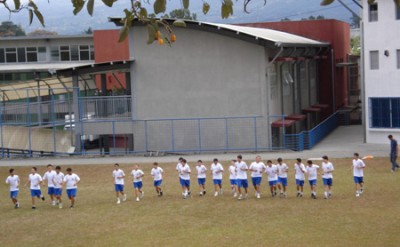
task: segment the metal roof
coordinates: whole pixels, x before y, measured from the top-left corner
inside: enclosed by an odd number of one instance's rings
[[[70,39],[89,38],[93,39],[93,34],[82,34],[80,35],[48,35],[28,36],[16,36],[0,37],[0,41],[15,40],[49,40],[66,39]]]
[[[232,25],[230,24],[222,24],[205,22],[201,22],[189,20],[185,20],[186,25],[187,23],[187,28],[218,33],[218,34],[230,36],[235,36],[244,40],[259,44],[264,46],[264,43],[258,41],[265,41],[272,44],[277,47],[325,47],[329,46],[329,43],[314,40],[297,35],[271,29]],[[109,21],[114,22],[118,26],[122,26],[121,18],[109,18]],[[176,19],[162,19],[172,24]],[[132,25],[143,25],[143,23],[137,21]]]
[[[45,72],[54,73],[56,70],[72,68],[81,66],[94,64],[95,63],[89,61],[84,63],[80,62],[63,62],[41,63],[34,63],[36,62],[28,63],[12,63],[2,64],[0,67],[0,72],[3,73],[7,73],[28,72]]]

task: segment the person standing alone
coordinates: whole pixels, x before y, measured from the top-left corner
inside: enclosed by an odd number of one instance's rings
[[[392,172],[395,172],[395,170],[400,168],[400,167],[396,161],[398,156],[398,146],[397,139],[396,141],[392,135],[389,135],[388,138],[390,141],[390,161],[392,164]]]

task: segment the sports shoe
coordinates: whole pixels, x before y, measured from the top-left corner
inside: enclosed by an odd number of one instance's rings
[[[14,207],[16,209],[20,208],[19,207],[19,203],[16,203]]]
[[[233,196],[235,199],[237,197],[237,193],[234,193]]]
[[[163,196],[163,191],[161,189],[160,194],[160,196]]]
[[[32,205],[32,209],[36,209],[36,208],[35,204],[33,207]]]
[[[361,188],[359,193],[362,194],[364,190],[365,189]]]
[[[242,200],[243,198],[242,194],[240,194],[238,198],[238,200]]]
[[[123,201],[125,202],[127,199],[127,195],[125,193],[123,196]]]
[[[199,196],[203,196],[203,192],[201,192],[200,191]]]
[[[259,199],[260,199],[260,194],[257,194],[256,198]]]
[[[314,194],[312,194],[312,199],[317,199],[316,195]]]
[[[245,199],[248,199],[248,194],[246,194],[245,197]]]
[[[45,197],[43,195],[40,197],[42,200],[43,201],[45,201]]]
[[[357,197],[361,196],[360,195],[357,191],[356,196]]]
[[[60,208],[58,209],[62,209],[62,203],[59,203],[58,207]]]
[[[140,199],[141,198],[145,197],[144,196],[144,191],[141,191]]]
[[[52,206],[56,206],[56,202],[54,201],[52,201]]]
[[[296,197],[300,197],[300,192],[297,192],[297,193]]]
[[[206,194],[206,190],[204,190],[203,193],[204,196]]]
[[[138,203],[140,201],[139,197],[137,197],[136,200]]]
[[[188,191],[188,196],[192,195],[191,194],[191,191]]]
[[[70,209],[73,209],[75,207],[72,205],[71,204]]]
[[[276,195],[277,197],[277,192],[276,191],[273,192],[275,197]]]
[[[332,197],[332,193],[330,191],[328,194],[328,198],[331,198]]]
[[[216,197],[218,196],[218,192],[216,191],[214,194],[215,198]]]
[[[117,200],[117,204],[120,204],[121,202],[119,198]]]
[[[299,197],[303,197],[303,193],[300,193]]]
[[[223,191],[224,190],[220,189],[219,194],[222,195],[223,195]]]

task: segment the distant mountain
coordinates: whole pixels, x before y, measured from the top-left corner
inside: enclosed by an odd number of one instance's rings
[[[202,1],[196,0],[191,0],[191,4],[190,9],[192,13],[197,13],[198,20],[203,21],[225,23],[264,22],[269,21],[279,21],[286,18],[293,20],[297,20],[311,16],[316,16],[321,15],[328,19],[336,19],[349,22],[352,14],[336,1],[335,3],[327,7],[320,7],[321,0],[267,0],[267,4],[263,6],[264,0],[253,0],[248,7],[250,14],[243,13],[243,0],[234,1],[234,16],[228,19],[222,20],[220,16],[220,1],[208,1],[211,5],[211,9],[207,15],[203,15],[202,10]],[[95,30],[98,29],[112,29],[116,28],[113,24],[108,22],[108,16],[117,17],[122,16],[124,8],[129,7],[131,1],[123,0],[117,1],[112,8],[105,7],[99,0],[96,0],[94,16],[90,18],[85,8],[76,16],[73,15],[71,2],[67,0],[50,0],[50,4],[46,1],[36,1],[45,18],[46,25],[46,29],[50,31],[54,31],[60,34],[79,34],[90,27]],[[21,13],[11,15],[1,6],[0,13],[0,22],[10,20],[17,24],[21,25],[27,33],[32,31],[41,27],[36,19],[30,27],[28,24],[28,15],[27,11],[21,11]],[[168,12],[173,9],[180,8],[180,1],[174,0],[168,1]],[[360,12],[360,9],[354,4],[352,0],[343,1],[356,12]],[[147,6],[150,11],[152,6]]]

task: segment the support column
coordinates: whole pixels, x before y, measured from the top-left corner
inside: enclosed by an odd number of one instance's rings
[[[74,142],[75,148],[75,152],[78,153],[82,152],[82,146],[81,139],[82,131],[81,114],[79,104],[79,87],[78,74],[74,73],[72,77],[73,87],[73,111],[74,119],[72,122],[72,116],[70,116],[70,120],[71,128],[73,123],[75,125],[74,129],[75,137],[75,144]]]

